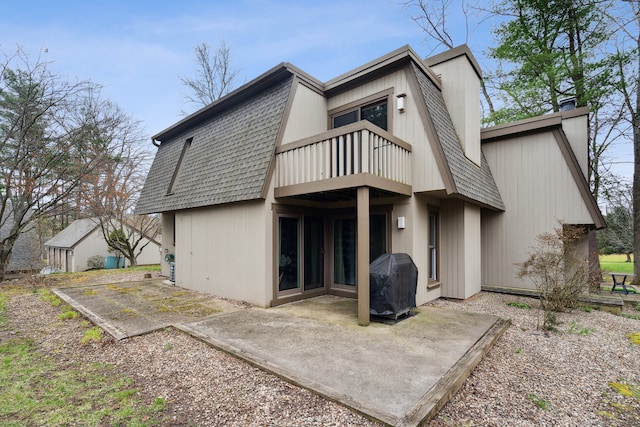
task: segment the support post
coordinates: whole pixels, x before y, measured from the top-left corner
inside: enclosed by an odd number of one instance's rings
[[[357,190],[357,245],[356,249],[357,259],[357,274],[356,281],[358,289],[357,293],[358,303],[358,324],[361,326],[368,326],[370,322],[370,307],[369,256],[370,237],[369,220],[369,187],[359,187]]]

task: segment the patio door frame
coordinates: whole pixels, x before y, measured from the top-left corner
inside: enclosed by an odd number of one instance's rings
[[[321,211],[295,208],[291,207],[279,207],[274,216],[274,285],[273,287],[274,297],[272,305],[320,295],[327,293],[327,246],[328,242],[327,231],[327,216]],[[280,218],[294,218],[298,220],[298,261],[298,286],[292,289],[280,290],[280,269],[281,265],[280,254]],[[322,218],[322,246],[321,251],[322,261],[321,270],[322,282],[320,286],[312,289],[305,289],[305,271],[306,257],[310,255],[305,253],[305,224],[308,218]]]
[[[343,219],[354,219],[357,231],[357,218],[353,208],[333,209],[306,208],[287,205],[275,205],[274,209],[273,232],[274,239],[273,246],[273,294],[272,305],[278,305],[325,294],[330,294],[344,297],[357,298],[358,283],[356,278],[354,285],[334,284],[334,225],[336,220]],[[305,270],[304,236],[305,220],[309,217],[323,218],[324,232],[323,276],[324,282],[319,288],[304,290]],[[280,291],[279,286],[280,264],[280,218],[295,218],[299,220],[298,233],[299,270],[298,274],[299,286],[292,289]],[[385,215],[385,251],[390,253],[392,246],[391,238],[392,234],[391,224],[392,210],[391,205],[370,206],[369,214],[370,218],[375,215]],[[354,269],[357,264],[357,244],[354,262]]]

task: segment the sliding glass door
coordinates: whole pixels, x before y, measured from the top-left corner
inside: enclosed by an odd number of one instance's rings
[[[303,282],[303,292],[324,287],[324,245],[325,237],[323,217],[301,216],[278,216],[278,291],[283,292],[300,290]]]

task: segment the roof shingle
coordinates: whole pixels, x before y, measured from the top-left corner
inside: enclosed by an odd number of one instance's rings
[[[160,144],[136,209],[137,215],[215,205],[261,198],[283,118],[293,79],[292,74],[289,77],[240,102],[218,112],[198,125],[172,136]],[[179,161],[186,139],[192,139],[177,172],[171,194],[168,194],[169,186]]]

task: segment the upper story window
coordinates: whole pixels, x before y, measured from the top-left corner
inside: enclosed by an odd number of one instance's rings
[[[341,112],[332,116],[331,117],[332,128],[335,128],[356,122],[362,120],[367,120],[379,127],[385,130],[388,130],[387,108],[387,99],[362,106],[360,106],[345,112]]]

